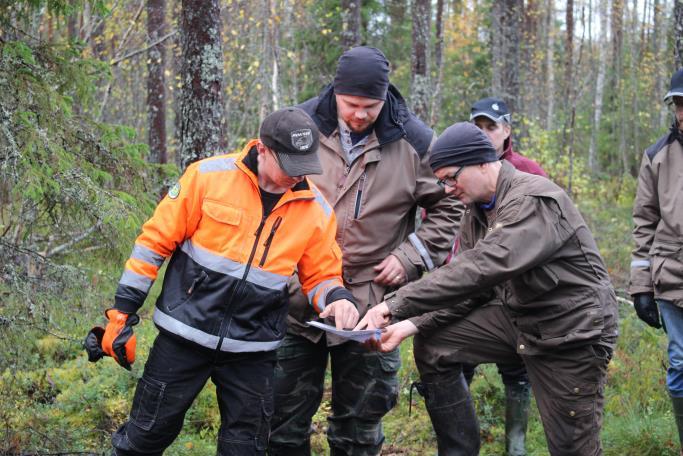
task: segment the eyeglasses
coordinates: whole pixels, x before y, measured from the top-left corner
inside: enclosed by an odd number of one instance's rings
[[[450,176],[446,176],[446,177],[442,179],[438,179],[437,183],[443,188],[445,188],[445,186],[454,187],[457,183],[458,176],[459,176],[461,172],[465,169],[465,166],[462,166],[461,168],[452,175]]]

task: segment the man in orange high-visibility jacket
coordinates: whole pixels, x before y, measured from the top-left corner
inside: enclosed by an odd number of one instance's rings
[[[353,327],[359,318],[352,295],[343,286],[341,276],[341,252],[335,240],[336,220],[331,207],[305,175],[322,173],[317,155],[319,132],[309,115],[297,108],[287,108],[269,115],[261,126],[259,140],[251,140],[240,154],[216,156],[190,165],[178,183],[160,203],[151,219],[144,224],[117,288],[114,308],[107,310],[109,323],[101,338],[103,351],[128,369],[134,358],[135,341],[131,328],[163,261],[171,256],[153,318],[160,332],[154,343],[135,394],[129,420],[117,430],[112,439],[115,455],[161,455],[181,431],[184,415],[209,378],[215,383],[222,422],[218,437],[218,455],[253,455],[265,453],[273,407],[273,379],[275,351],[285,335],[288,303],[287,281],[296,269],[310,304],[323,317],[334,316],[337,328]]]

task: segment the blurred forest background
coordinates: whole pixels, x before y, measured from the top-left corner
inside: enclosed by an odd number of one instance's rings
[[[169,185],[187,164],[199,158],[240,148],[246,140],[257,135],[260,120],[274,109],[306,100],[332,80],[337,58],[346,48],[363,43],[383,49],[392,64],[391,77],[419,116],[439,133],[451,123],[468,119],[470,103],[484,96],[504,96],[512,110],[516,149],[541,163],[553,180],[569,191],[594,231],[619,294],[626,298],[635,177],[643,150],[668,130],[673,112],[662,102],[672,72],[683,65],[683,2],[676,0],[383,0],[23,0],[0,0],[0,454],[107,454],[110,433],[124,421],[155,330],[150,320],[152,303],[142,309],[143,322],[138,328],[138,362],[130,373],[108,360],[90,365],[80,344],[90,326],[104,323],[103,310],[111,305],[115,287],[137,232]],[[621,339],[610,369],[603,437],[607,455],[678,455],[677,438],[664,384],[666,337],[637,320],[627,298],[621,301]],[[419,398],[408,417],[408,387],[416,377],[410,344],[404,344],[400,404],[385,420],[387,438],[384,455],[434,454],[437,445]],[[504,391],[494,368],[488,366],[478,372],[473,388],[481,422],[483,454],[503,454]],[[167,454],[214,454],[219,419],[212,385],[208,385],[187,417],[184,432]],[[531,455],[548,454],[537,414],[531,420],[528,447]],[[324,455],[326,399],[315,420],[314,450]],[[159,280],[149,301],[159,292]]]

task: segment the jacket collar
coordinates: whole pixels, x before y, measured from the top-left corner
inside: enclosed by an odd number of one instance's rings
[[[502,200],[511,187],[513,177],[516,171],[515,167],[506,160],[501,160],[501,167],[497,181],[496,188],[496,194],[497,198],[496,205]]]
[[[374,132],[380,146],[385,145],[398,140],[405,136],[406,132],[403,125],[409,119],[409,112],[404,99],[396,87],[390,84],[384,105],[374,125]],[[338,127],[338,120],[336,100],[331,83],[319,94],[317,105],[314,112],[313,117],[321,133],[325,136],[330,136]]]
[[[254,185],[258,188],[258,178],[257,151],[256,146],[259,139],[251,139],[236,158],[236,165],[247,175]],[[314,196],[311,190],[310,184],[307,176],[304,179],[286,192],[281,200],[284,201],[287,197],[302,198],[313,198]]]
[[[513,147],[512,136],[511,135],[504,141],[503,148],[503,152],[501,156],[498,158],[501,160],[509,160],[509,159],[514,153]]]

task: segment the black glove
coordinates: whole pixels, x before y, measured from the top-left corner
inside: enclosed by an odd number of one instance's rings
[[[654,293],[638,293],[633,296],[634,302],[634,307],[638,317],[647,324],[655,328],[661,328],[660,318],[658,308],[654,298]]]
[[[83,343],[83,345],[88,355],[88,360],[91,362],[96,362],[100,359],[105,355],[104,351],[102,349],[102,341],[105,331],[105,329],[101,327],[93,327],[88,333]]]

